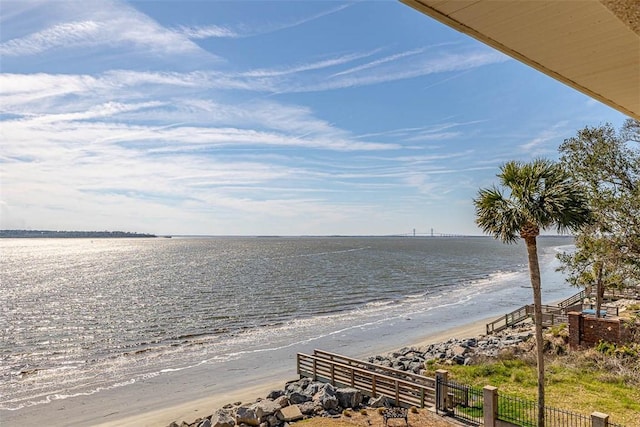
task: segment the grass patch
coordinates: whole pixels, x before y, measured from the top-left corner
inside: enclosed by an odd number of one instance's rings
[[[640,385],[634,376],[626,375],[615,369],[616,358],[592,350],[585,352],[577,352],[569,355],[552,357],[546,363],[546,402],[549,406],[587,415],[595,411],[608,413],[612,421],[630,427],[640,427]],[[479,387],[490,385],[498,387],[501,393],[511,396],[535,401],[537,393],[537,375],[535,365],[513,356],[513,359],[486,359],[477,365],[467,366],[429,366],[430,369],[445,369],[449,371],[450,378],[459,383]]]

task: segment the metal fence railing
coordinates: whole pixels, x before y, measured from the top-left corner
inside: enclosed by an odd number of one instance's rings
[[[436,413],[441,413],[454,418],[466,425],[477,426],[484,425],[484,397],[483,389],[454,382],[449,380],[444,381],[436,377],[436,402],[446,402],[443,407],[436,406]],[[494,418],[514,426],[529,427],[537,427],[538,407],[537,402],[497,393],[497,413]],[[592,417],[553,407],[545,406],[544,411],[545,427],[590,427],[594,426]],[[622,425],[608,421],[607,427],[625,427]],[[440,394],[445,394],[445,400]]]
[[[498,393],[498,419],[518,426],[527,427],[537,427],[538,406],[537,402],[504,395]],[[592,422],[591,417],[560,409],[551,407],[545,406],[544,411],[545,427],[592,427]],[[611,427],[623,427],[613,423],[607,423]]]
[[[464,420],[465,424],[479,426],[484,424],[483,405],[483,389],[461,384],[451,381],[443,382],[437,377],[436,396],[436,402],[441,401],[438,393],[446,393],[446,410],[446,414],[460,420]],[[436,405],[436,411],[438,414],[438,408]]]
[[[429,378],[319,350],[315,350],[313,355],[297,354],[297,371],[300,376],[323,382],[355,388],[372,397],[387,396],[398,406],[408,407],[414,406],[423,408],[434,404],[437,413],[453,417],[465,425],[480,426],[486,422],[492,426],[498,419],[508,426],[537,427],[538,407],[537,402],[519,398],[500,393],[496,387],[488,386],[481,388],[458,383],[449,380],[447,370],[437,370],[435,378]],[[609,427],[624,427],[608,420],[608,415],[595,412],[587,416],[556,408],[544,407],[545,427],[590,427],[604,423]]]

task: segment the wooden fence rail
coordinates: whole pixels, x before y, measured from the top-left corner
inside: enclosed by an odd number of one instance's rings
[[[335,386],[346,386],[355,388],[372,397],[385,396],[394,400],[397,406],[413,406],[422,407],[435,404],[435,380],[422,377],[421,380],[431,380],[431,386],[426,385],[427,381],[420,384],[410,379],[406,379],[408,375],[413,375],[402,371],[385,368],[384,373],[358,366],[354,362],[358,362],[359,365],[367,365],[367,363],[324,352],[318,352],[318,355],[308,355],[300,353],[297,356],[297,371],[299,376],[311,378],[316,381],[328,382]],[[343,363],[339,362],[338,358],[342,359]],[[382,367],[374,365],[376,369]]]
[[[527,306],[523,306],[515,310],[500,317],[493,321],[486,324],[486,331],[487,335],[494,333],[499,332],[509,327],[521,322],[529,317],[529,313],[527,311]]]
[[[507,328],[518,324],[529,318],[533,318],[534,314],[534,309],[532,303],[519,308],[486,324],[486,333],[489,334],[499,332]],[[567,309],[558,306],[544,305],[541,307],[542,313],[542,318],[543,326],[547,327],[568,322]]]
[[[342,364],[372,371],[392,377],[406,380],[431,388],[435,388],[435,379],[412,373],[412,372],[401,371],[393,368],[351,358],[337,354],[317,349],[315,349],[313,356],[324,358]]]
[[[591,292],[590,289],[586,289],[588,290],[583,290],[580,292],[558,303],[557,306],[561,308],[566,308],[573,305],[577,303],[582,303],[583,300],[590,295]]]
[[[394,400],[396,406],[434,406],[437,413],[442,412],[461,420],[469,421],[476,425],[495,425],[524,425],[519,421],[515,424],[511,423],[501,411],[498,398],[519,401],[521,400],[504,395],[498,395],[498,388],[486,385],[482,391],[463,384],[457,384],[448,380],[448,371],[436,370],[436,379],[422,376],[319,350],[315,350],[313,355],[298,353],[297,358],[297,371],[300,377],[307,377],[318,381],[330,383],[335,386],[346,386],[354,388],[371,397],[385,396]],[[619,426],[608,422],[608,415],[597,412],[592,413],[589,424],[577,422],[583,419],[588,421],[588,417],[551,408],[545,407],[547,420],[558,420],[563,426],[586,425],[590,427]],[[535,406],[535,402],[522,402],[522,407]],[[551,315],[556,313],[546,312]]]

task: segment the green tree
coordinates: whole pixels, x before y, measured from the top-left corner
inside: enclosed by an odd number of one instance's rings
[[[626,283],[640,280],[640,121],[628,119],[618,134],[610,124],[598,127],[587,127],[577,132],[576,136],[565,140],[559,149],[561,155],[560,162],[585,189],[590,207],[593,212],[593,224],[581,230],[576,239],[576,251],[569,254],[561,254],[562,270],[568,273],[569,281],[575,285],[588,287],[596,284],[596,303],[598,316],[605,288],[614,285],[619,286]]]
[[[490,234],[506,243],[515,243],[519,237],[525,241],[527,250],[530,278],[533,291],[535,332],[537,348],[538,394],[538,427],[544,427],[544,348],[542,334],[541,278],[537,250],[537,237],[540,231],[555,226],[559,232],[575,230],[589,222],[590,215],[582,189],[559,164],[543,159],[539,159],[528,163],[512,161],[503,165],[498,176],[502,188],[479,189],[478,197],[474,200],[476,212],[476,222],[485,233]]]
[[[596,317],[601,317],[601,310],[604,293],[606,288],[618,284],[623,280],[621,259],[618,255],[616,250],[620,245],[614,237],[600,235],[597,222],[581,229],[576,238],[575,243],[576,251],[572,253],[562,253],[557,255],[562,265],[557,269],[568,274],[567,280],[574,286],[584,287],[589,290],[595,283],[596,307]]]

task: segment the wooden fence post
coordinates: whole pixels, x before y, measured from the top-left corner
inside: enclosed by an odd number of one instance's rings
[[[495,427],[498,414],[498,396],[497,387],[491,386],[485,386],[483,389],[483,407],[484,427]]]
[[[332,362],[331,367],[331,385],[335,386],[335,366]]]
[[[372,397],[375,398],[377,397],[376,386],[376,376],[374,373],[372,376]]]
[[[448,411],[447,405],[448,387],[448,371],[439,369],[440,370],[436,370],[436,394],[437,398],[436,405],[436,409],[443,411]]]

